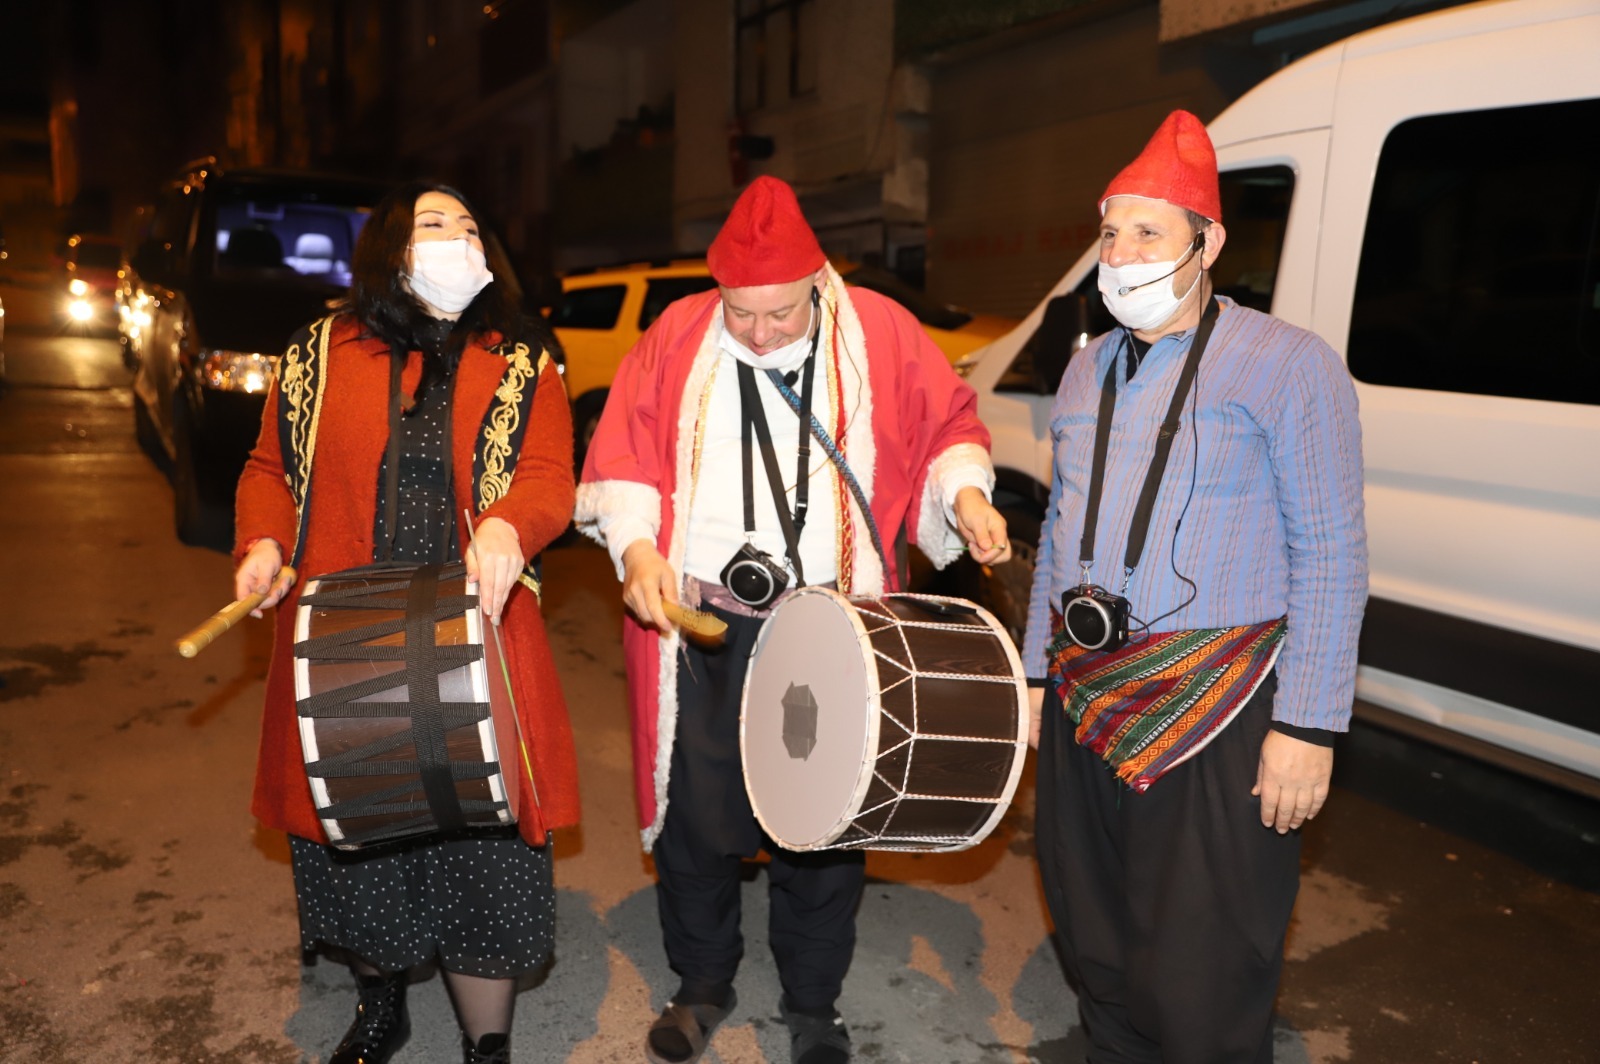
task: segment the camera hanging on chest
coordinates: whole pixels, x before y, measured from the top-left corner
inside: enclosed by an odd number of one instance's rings
[[[813,336],[811,353],[800,371],[801,380],[795,499],[791,513],[753,368],[741,362],[737,366],[741,411],[743,517],[746,540],[721,571],[720,580],[734,598],[752,609],[767,610],[789,586],[791,569],[797,587],[805,584],[800,554],[800,541],[809,505],[811,413],[817,339]],[[755,529],[752,434],[759,445],[767,480],[785,542],[789,569],[753,543]]]
[[[1091,580],[1097,526],[1116,398],[1117,357],[1113,357],[1103,380],[1080,553],[1081,583],[1062,594],[1062,618],[1065,634],[1077,645],[1087,650],[1113,651],[1129,643],[1132,606],[1125,593],[1142,556],[1155,503],[1184,406],[1196,376],[1201,359],[1220,310],[1214,297],[1207,307],[1185,361],[1158,435],[1130,526],[1124,560],[1124,575],[1120,593],[1113,593]]]

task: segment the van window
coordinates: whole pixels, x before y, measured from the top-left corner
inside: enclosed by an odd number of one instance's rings
[[[1348,364],[1355,378],[1371,384],[1591,404],[1600,403],[1600,137],[1600,99],[1417,118],[1392,129],[1379,158],[1352,309]]]
[[[345,288],[351,284],[351,263],[356,240],[370,213],[371,191],[347,193],[300,184],[277,185],[254,181],[236,184],[218,181],[212,189],[216,275],[260,282],[313,284]]]
[[[1216,291],[1251,309],[1270,312],[1294,188],[1294,172],[1287,166],[1278,165],[1222,172],[1219,179],[1226,243],[1211,272]],[[1070,312],[1055,318],[1058,334],[1066,336],[1069,354],[1045,371],[1043,365],[1053,360],[1042,359],[1036,371],[1036,354],[1039,343],[1061,343],[1037,328],[995,386],[998,392],[1054,394],[1069,357],[1116,324],[1099,296],[1097,271],[1091,269],[1073,292],[1056,299],[1071,301]]]
[[[566,289],[550,320],[551,325],[558,328],[608,330],[616,326],[626,291],[625,285],[601,285],[589,287]]]
[[[686,296],[707,290],[715,285],[715,281],[708,275],[649,279],[637,326],[642,331],[647,329],[671,303]]]

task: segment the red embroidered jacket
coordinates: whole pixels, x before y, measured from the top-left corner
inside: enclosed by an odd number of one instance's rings
[[[301,514],[289,485],[279,417],[280,404],[307,402],[305,382],[296,372],[317,345],[316,415],[296,422],[314,430],[314,460],[299,466],[309,504],[297,585],[277,608],[274,650],[270,661],[252,811],[265,825],[316,841],[327,841],[311,800],[298,733],[292,652],[294,615],[300,589],[309,578],[371,563],[379,471],[387,441],[388,358],[381,341],[359,339],[355,321],[346,317],[320,321],[295,336],[267,398],[261,434],[241,477],[237,494],[236,562],[258,538],[272,537],[289,555],[296,542]],[[491,334],[469,344],[454,377],[450,439],[458,508],[471,508],[474,521],[499,516],[516,528],[523,549],[531,558],[565,529],[574,505],[570,411],[557,367],[539,352],[496,350],[500,337]],[[537,595],[519,583],[508,599],[501,628],[515,699],[529,743],[539,806],[526,797],[517,817],[522,836],[532,844],[542,844],[549,830],[576,824],[579,812],[574,745]],[[512,473],[508,477],[494,456],[483,462],[491,427],[506,441],[504,418],[490,419],[491,407],[503,412],[517,388],[535,387]],[[421,355],[412,352],[401,383],[409,394],[421,377]],[[464,523],[458,531],[463,544],[470,538]],[[303,436],[291,436],[298,450]]]

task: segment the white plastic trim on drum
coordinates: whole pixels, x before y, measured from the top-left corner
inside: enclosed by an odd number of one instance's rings
[[[468,637],[472,643],[484,648],[476,667],[468,667],[473,701],[483,705],[490,705],[491,697],[489,687],[498,677],[490,677],[491,655],[495,658],[495,666],[500,667],[498,651],[484,625],[481,605],[468,608],[465,612]],[[515,810],[511,809],[510,802],[504,783],[506,773],[520,771],[521,767],[513,751],[512,763],[507,766],[498,747],[494,716],[491,712],[478,722],[477,729],[486,762],[500,764],[500,774],[487,777],[492,799],[504,804],[497,817],[503,825],[515,824]]]
[[[1010,677],[913,671],[884,683],[880,658],[856,606],[830,588],[806,587],[786,598],[761,629],[745,679],[741,702],[740,738],[746,787],[753,812],[768,836],[788,850],[803,851],[836,848],[881,848],[918,852],[952,852],[972,847],[986,838],[1007,811],[1022,771],[1028,734],[1028,697],[1019,654],[1001,625],[984,609],[964,600],[922,595],[896,594],[881,598],[955,605],[976,616],[1001,645],[1010,668]],[[874,810],[862,808],[877,769],[881,731],[883,693],[916,678],[945,678],[1008,687],[1015,702],[1015,734],[1009,738],[921,734],[914,723],[897,722],[909,732],[908,744],[958,741],[1011,746],[1012,757],[1000,797],[973,798],[903,791],[888,780],[899,800],[930,799],[994,805],[991,815],[972,835],[896,836],[837,843],[858,818]],[[822,685],[825,693],[818,703],[836,709],[842,699],[863,702],[861,719],[854,728],[834,717],[819,734],[813,754],[827,764],[804,780],[792,757],[775,759],[773,764],[752,765],[752,743],[771,748],[775,729],[781,740],[782,720],[753,722],[750,707],[752,685],[768,683],[760,661],[775,633],[785,641],[782,651],[792,651],[811,665],[821,662],[827,667],[807,674],[808,687]],[[826,791],[794,813],[763,807],[752,777],[763,774],[762,783],[789,793]],[[974,624],[955,625],[929,621],[896,621],[898,630],[931,629],[974,634]],[[774,692],[764,689],[758,696],[769,700]]]
[[[320,759],[314,722],[311,718],[296,714],[302,746],[304,763],[310,764]],[[321,810],[332,804],[325,779],[308,777],[315,808]],[[310,688],[309,678],[310,660],[296,655],[294,659],[295,671],[295,689],[297,693],[306,691]],[[310,634],[310,606],[296,606],[295,640],[302,643]],[[319,818],[331,843],[336,843],[345,837],[337,821]],[[317,593],[320,585],[320,580],[310,580],[301,592],[301,601]]]

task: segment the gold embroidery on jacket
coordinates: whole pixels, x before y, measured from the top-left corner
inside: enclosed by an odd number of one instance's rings
[[[507,370],[495,393],[495,404],[491,407],[484,430],[482,446],[483,470],[478,483],[478,513],[482,512],[509,492],[513,476],[507,465],[514,467],[511,441],[521,422],[521,404],[530,381],[538,378],[550,361],[548,353],[541,350],[536,363],[527,344],[518,343],[509,349],[503,346],[495,350],[509,361]],[[531,561],[519,576],[520,582],[542,598],[540,583]]]
[[[316,446],[321,393],[326,377],[326,364],[332,318],[324,318],[310,324],[307,350],[303,352],[298,344],[291,345],[280,361],[278,369],[280,400],[286,406],[283,415],[290,427],[290,444],[294,462],[292,473],[285,473],[297,510],[297,524],[302,524],[309,490],[313,458]]]

